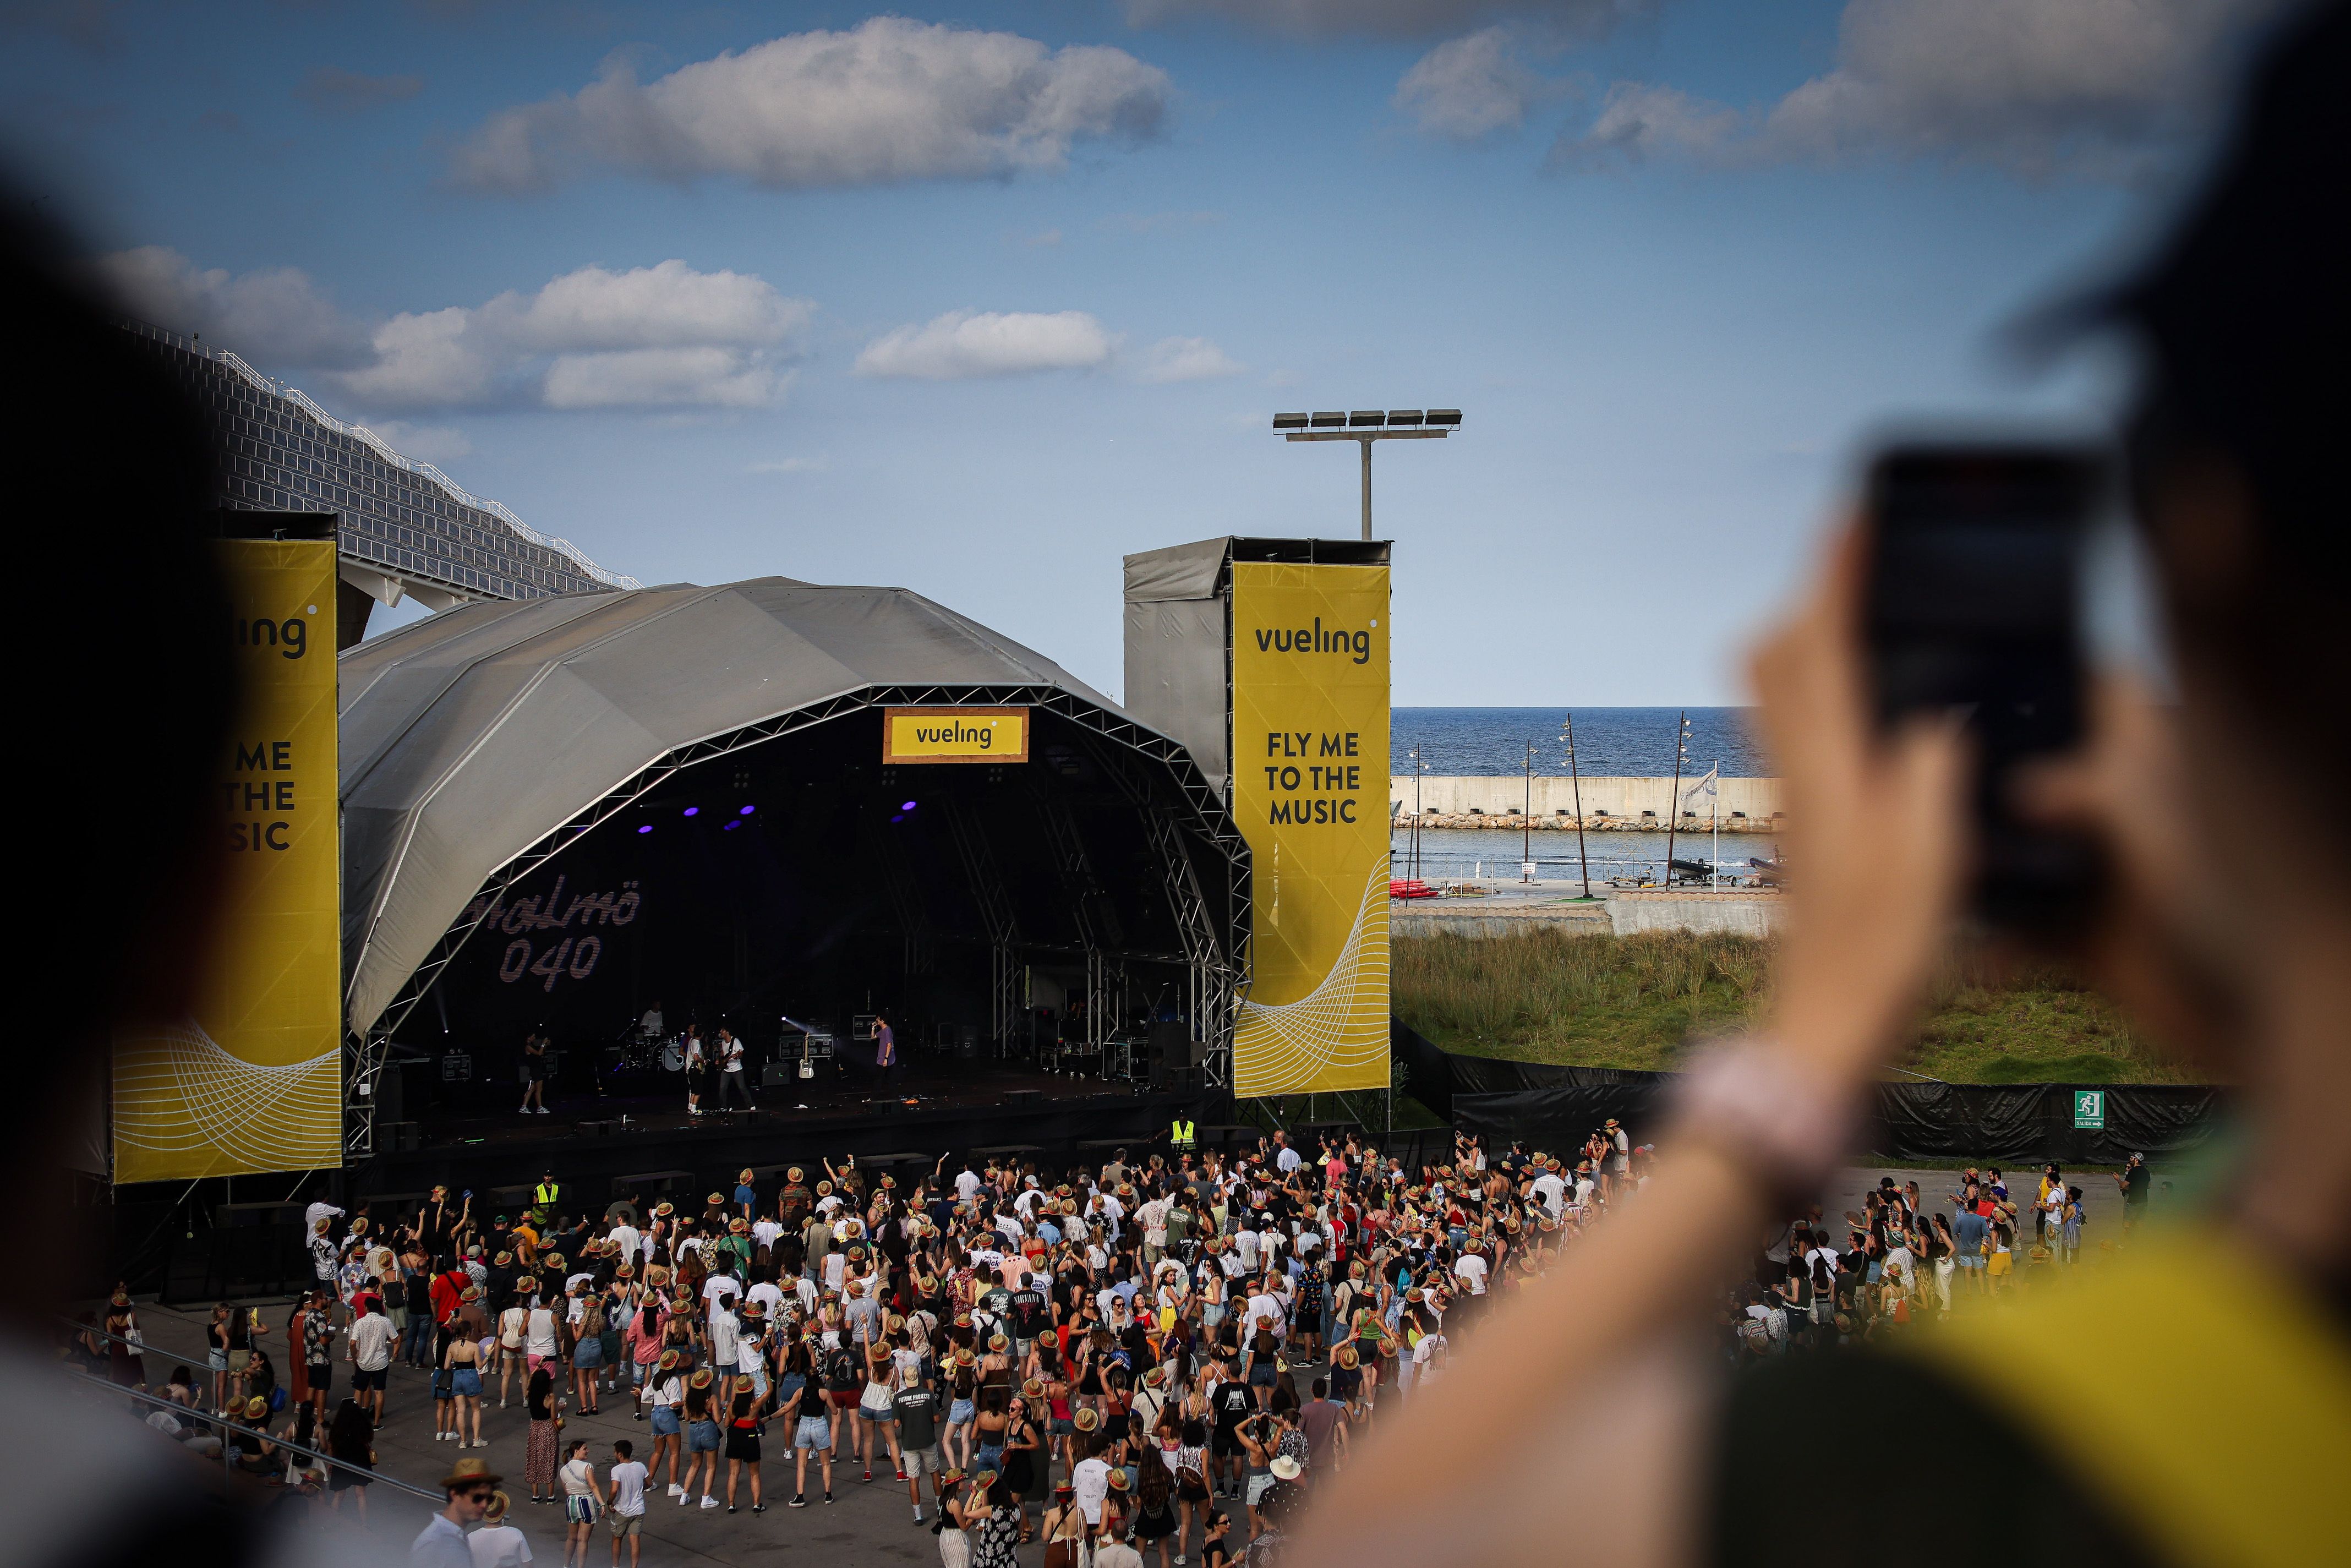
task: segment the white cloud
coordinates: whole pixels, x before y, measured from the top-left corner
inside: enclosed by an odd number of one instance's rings
[[[644,85],[618,59],[579,92],[502,111],[457,148],[451,172],[461,185],[510,194],[544,190],[595,166],[680,182],[729,174],[774,189],[853,185],[940,178],[984,178],[1061,166],[1081,140],[1139,141],[1158,135],[1169,113],[1174,89],[1165,73],[1113,47],[1071,46],[1056,50],[1020,36],[877,16],[852,30],[799,33],[692,64]]]
[[[774,402],[789,379],[783,370],[814,307],[747,273],[696,271],[679,259],[619,272],[592,265],[556,277],[534,292],[507,291],[479,306],[398,313],[371,326],[338,310],[295,268],[237,275],[197,269],[173,251],[147,247],[102,258],[99,269],[135,312],[235,350],[266,368],[324,371],[324,382],[371,411],[534,405],[558,409],[759,406]]]
[[[1747,114],[1647,84],[1617,83],[1591,129],[1563,136],[1554,156],[1571,164],[1668,153],[1713,162],[1833,161],[1883,153],[1961,157],[2039,174],[2060,170],[2101,175],[2127,169],[2207,108],[2233,32],[2277,7],[2273,0],[1850,0],[1841,18],[1837,65],[1758,113]]]
[[[200,269],[183,255],[163,246],[148,246],[100,256],[96,265],[101,282],[131,313],[171,329],[196,333],[212,343],[267,362],[306,368],[357,365],[369,358],[368,333],[363,326],[347,316],[298,267],[266,268],[234,276],[224,269]]]
[[[1096,369],[1110,363],[1118,341],[1094,316],[1084,312],[1011,313],[951,311],[921,325],[899,327],[867,345],[855,362],[856,372],[872,377],[948,380],[1013,375],[1056,370]]]
[[[1657,0],[1125,0],[1124,9],[1132,26],[1146,26],[1197,16],[1217,16],[1295,36],[1313,37],[1364,34],[1397,37],[1427,37],[1510,18],[1525,19],[1561,33],[1593,37],[1608,31],[1621,19],[1654,9]]]
[[[764,406],[775,401],[780,383],[778,371],[761,356],[743,350],[714,347],[646,349],[559,356],[548,366],[543,383],[544,401],[550,409],[576,409],[697,405],[737,408]]]
[[[1746,125],[1737,111],[1662,85],[1619,81],[1608,89],[1599,114],[1585,131],[1572,140],[1564,136],[1553,151],[1553,162],[1593,166],[1614,159],[1637,163],[1655,158],[1726,159],[1743,145]]]
[[[746,472],[753,474],[790,474],[824,472],[828,466],[828,461],[820,456],[803,456],[796,455],[780,459],[754,462],[747,465]]]
[[[403,455],[441,465],[471,455],[475,449],[468,437],[455,427],[419,425],[398,420],[380,421],[371,425],[373,432]]]
[[[1247,367],[1230,359],[1217,344],[1202,337],[1170,337],[1157,341],[1146,350],[1135,378],[1147,383],[1161,384],[1226,377],[1242,372]]]
[[[1559,92],[1559,87],[1513,58],[1510,34],[1498,25],[1442,43],[1416,63],[1400,80],[1393,100],[1395,108],[1412,116],[1423,132],[1469,141],[1499,131],[1519,129],[1531,107]]]

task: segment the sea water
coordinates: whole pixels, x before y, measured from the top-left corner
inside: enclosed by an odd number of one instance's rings
[[[1562,727],[1573,715],[1577,768],[1586,776],[1670,776],[1675,770],[1678,720],[1686,713],[1690,728],[1682,772],[1698,777],[1719,761],[1723,777],[1768,777],[1771,771],[1755,737],[1755,710],[1750,707],[1432,708],[1396,707],[1391,713],[1392,774],[1408,779],[1415,771],[1415,749],[1421,772],[1435,775],[1521,775],[1531,742],[1535,774],[1565,776],[1569,770]]]

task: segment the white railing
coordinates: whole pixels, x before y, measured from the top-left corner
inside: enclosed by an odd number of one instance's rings
[[[390,465],[430,481],[457,504],[493,516],[526,539],[564,556],[591,578],[618,589],[640,589],[644,584],[632,577],[612,573],[598,565],[567,539],[544,533],[528,526],[503,503],[472,495],[434,465],[404,457],[367,427],[346,423],[333,416],[298,389],[256,370],[233,351],[204,348],[191,338],[135,319],[125,319],[129,329],[225,365],[260,391],[292,402],[312,420],[331,430],[360,441]]]

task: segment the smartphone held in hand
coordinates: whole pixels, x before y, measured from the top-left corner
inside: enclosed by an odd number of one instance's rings
[[[1863,618],[1877,718],[1888,727],[1915,714],[1959,714],[1977,751],[1975,910],[1994,925],[2044,933],[2077,927],[2092,909],[2101,881],[2097,847],[2086,837],[2028,824],[2014,808],[2011,784],[2018,765],[2074,749],[2084,739],[2086,703],[2082,573],[2091,527],[2107,503],[2110,465],[2098,449],[2072,444],[1898,444],[1882,453],[1870,467],[1865,497],[1870,555]]]

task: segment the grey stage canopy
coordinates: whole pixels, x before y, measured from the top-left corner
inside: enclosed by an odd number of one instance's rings
[[[352,649],[340,657],[346,1027],[362,1084],[371,1065],[362,1043],[387,1031],[386,1014],[419,993],[464,934],[455,925],[478,890],[516,878],[683,767],[854,710],[886,704],[1022,703],[1055,711],[1164,764],[1187,836],[1234,867],[1229,918],[1181,917],[1195,962],[1217,971],[1226,996],[1244,959],[1231,931],[1245,927],[1247,854],[1217,795],[1178,743],[1141,725],[1048,659],[904,589],[820,586],[768,577],[710,588],[684,585],[461,606]]]

